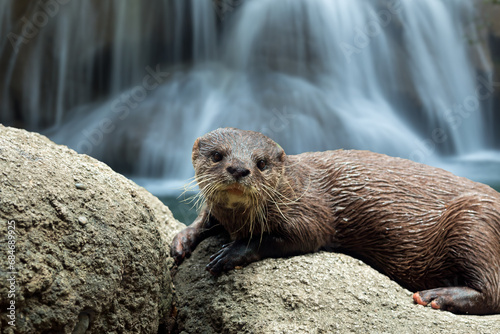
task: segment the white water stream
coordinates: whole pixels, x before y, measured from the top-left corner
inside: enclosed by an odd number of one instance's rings
[[[173,192],[193,174],[190,159],[191,146],[196,137],[218,127],[231,126],[264,132],[281,144],[287,153],[343,148],[365,149],[444,167],[459,174],[484,182],[500,182],[500,152],[490,142],[497,135],[489,121],[493,88],[489,75],[491,71],[477,34],[474,8],[471,0],[257,0],[245,1],[235,16],[225,20],[221,31],[217,32],[216,15],[210,0],[158,0],[142,6],[137,2],[110,0],[107,13],[96,14],[94,6],[78,1],[67,3],[26,47],[32,48],[33,59],[25,70],[24,97],[29,98],[21,109],[32,129],[51,122],[53,128],[46,132],[53,140],[95,157],[123,170],[155,193]],[[88,73],[97,66],[105,67],[108,74],[108,97],[95,99],[95,78]],[[49,87],[44,88],[45,56],[49,50],[59,57]],[[191,65],[167,68],[161,61],[162,57],[178,64],[188,52],[191,56]],[[109,63],[94,57],[101,45],[109,45]],[[102,35],[102,18],[112,13],[114,26]],[[13,102],[4,98],[1,117],[9,120]],[[43,36],[55,33],[53,45],[48,46]],[[7,74],[5,80],[14,80],[14,71]],[[157,46],[160,41],[168,42],[169,48]]]

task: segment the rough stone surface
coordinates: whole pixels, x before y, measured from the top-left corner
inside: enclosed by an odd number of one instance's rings
[[[191,257],[178,267],[174,280],[177,298],[178,320],[178,332],[185,333],[418,333],[500,333],[500,315],[486,316],[474,316],[458,315],[413,304],[412,293],[360,261],[343,254],[322,252],[283,259],[267,259],[214,278],[204,270],[210,255],[217,251],[222,243],[220,238],[210,238],[201,243]]]
[[[115,173],[107,166],[85,155],[81,155],[63,146],[56,145],[41,135],[0,126],[0,248],[0,333],[157,333],[160,324],[168,322],[171,310],[172,284],[169,271],[172,261],[168,254],[168,245],[173,235],[181,225],[175,221],[170,212],[159,200],[131,181]],[[15,274],[11,274],[8,262],[8,224],[15,221]],[[16,327],[8,325],[7,309],[11,300],[15,301]],[[15,276],[15,298],[9,298],[10,276]]]

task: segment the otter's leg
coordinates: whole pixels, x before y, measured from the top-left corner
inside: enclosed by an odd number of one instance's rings
[[[190,256],[199,243],[208,237],[217,234],[223,229],[216,220],[208,214],[208,212],[204,209],[191,225],[178,233],[173,239],[171,247],[171,255],[177,265],[181,264],[185,258]]]
[[[452,266],[452,271],[465,282],[467,286],[444,287],[421,291],[414,294],[413,298],[418,304],[425,305],[430,304],[432,308],[450,311],[454,313],[471,314],[490,314],[500,312],[500,247],[500,214],[497,199],[484,194],[466,194],[451,201],[437,223],[441,230],[447,233],[445,238],[437,239],[444,241],[445,245],[440,245],[446,252],[446,263]],[[434,256],[439,257],[440,253]]]
[[[468,287],[444,287],[435,289],[425,290],[420,292],[416,292],[413,296],[414,301],[419,304],[426,306],[430,303],[431,307],[435,309],[439,309],[449,311],[454,313],[469,314],[486,314],[492,312],[487,307],[485,296],[478,291]]]
[[[250,239],[240,239],[223,246],[222,249],[210,257],[210,262],[205,269],[215,276],[223,272],[231,270],[238,266],[243,266],[262,259],[272,257],[281,257],[304,253],[306,252],[300,249],[301,245],[293,243],[282,238],[271,235],[264,235],[261,237],[257,237]]]

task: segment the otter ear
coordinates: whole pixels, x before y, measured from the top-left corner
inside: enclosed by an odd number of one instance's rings
[[[278,145],[278,149],[279,149],[277,157],[280,162],[283,162],[285,159],[286,155],[285,151],[281,148],[282,147]]]
[[[195,142],[192,149],[192,162],[193,162],[197,159],[199,155],[200,145],[200,140],[198,137],[195,141]]]

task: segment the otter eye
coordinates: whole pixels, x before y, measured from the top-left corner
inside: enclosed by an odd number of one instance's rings
[[[212,158],[213,162],[220,162],[223,158],[222,154],[218,152],[214,152],[212,155]]]
[[[257,166],[260,170],[264,170],[266,167],[266,162],[264,160],[260,160],[257,162]]]

